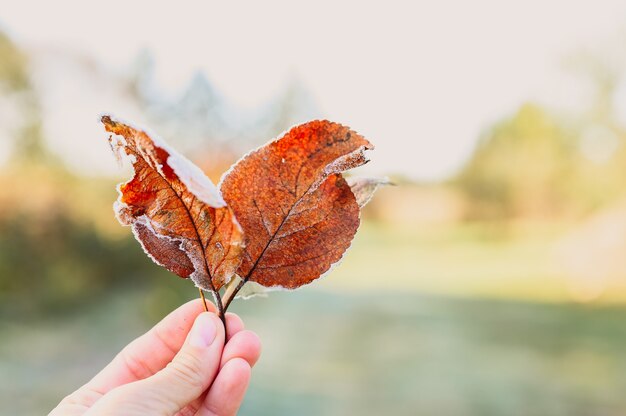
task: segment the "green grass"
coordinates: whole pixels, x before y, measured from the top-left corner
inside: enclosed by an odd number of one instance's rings
[[[625,307],[566,304],[542,304],[512,301],[470,300],[388,292],[387,296],[342,294],[306,289],[292,293],[272,293],[270,297],[236,302],[232,307],[263,340],[264,352],[255,372],[241,415],[341,415],[350,414],[523,416],[622,415],[626,413],[626,356],[622,350],[626,344]],[[87,380],[125,344],[194,292],[184,281],[173,280],[148,291],[129,288],[123,292],[93,300],[93,306],[62,319],[50,319],[28,324],[4,322],[0,327],[0,374],[0,400],[5,414],[42,415],[63,396]]]
[[[446,227],[403,228],[364,223],[343,263],[333,272],[332,278],[320,280],[319,287],[330,290],[378,291],[384,296],[387,291],[405,291],[445,295],[492,297],[508,299],[535,300],[558,302],[571,300],[568,280],[557,261],[555,246],[559,236],[558,230],[541,230],[515,236],[505,235],[498,229],[490,229],[483,224],[465,225]],[[606,298],[621,300],[626,299],[626,294],[613,289]]]
[[[598,302],[587,304],[569,303],[568,283],[556,265],[553,255],[558,229],[512,236],[476,224],[453,227],[395,228],[365,223],[343,263],[329,277],[293,293],[273,292],[269,298],[235,302],[232,307],[263,340],[264,350],[241,415],[341,415],[350,414],[523,416],[597,415],[626,415],[626,356],[623,351],[626,344],[625,305]],[[0,414],[40,415],[50,410],[62,397],[86,381],[132,339],[143,332],[168,311],[198,294],[188,281],[175,278],[150,263],[133,241],[123,241],[129,244],[126,263],[113,255],[106,259],[112,270],[128,270],[92,297],[77,296],[62,304],[36,301],[26,303],[36,310],[27,315],[11,290],[2,294],[6,313],[0,315]],[[74,280],[103,275],[87,269],[91,262],[83,262],[87,268],[71,275]],[[71,263],[71,256],[60,259]]]

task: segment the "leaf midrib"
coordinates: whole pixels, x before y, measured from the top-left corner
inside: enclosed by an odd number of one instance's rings
[[[197,240],[201,248],[202,255],[204,262],[205,270],[207,275],[211,290],[215,291],[210,271],[206,257],[205,249],[199,232],[190,210],[185,203],[183,197],[176,191],[172,185],[158,169],[153,167],[148,163],[157,174],[161,178],[177,197],[184,208],[195,232]],[[190,191],[189,191],[193,198],[197,199],[195,195]],[[163,162],[166,163],[170,156],[168,153],[168,158]],[[143,160],[147,162],[145,158],[141,156]],[[176,174],[176,175],[180,181],[180,177]],[[187,253],[185,253],[188,257]],[[193,199],[192,202],[193,205]]]

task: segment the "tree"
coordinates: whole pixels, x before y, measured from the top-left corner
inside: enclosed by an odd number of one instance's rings
[[[32,159],[42,160],[46,155],[42,141],[39,103],[28,74],[28,62],[26,57],[6,35],[0,32],[0,101],[6,101],[8,107],[16,109],[16,114],[9,114],[10,120],[3,120],[1,116],[2,128],[7,129],[4,133],[15,139],[13,151],[17,160]]]
[[[567,132],[545,111],[537,105],[525,104],[512,117],[497,124],[481,139],[472,158],[455,180],[470,200],[470,217],[484,219],[499,219],[519,217],[544,217],[554,215],[562,209],[567,177],[571,171],[575,149],[573,136]]]

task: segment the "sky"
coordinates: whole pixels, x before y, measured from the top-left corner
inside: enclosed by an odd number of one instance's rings
[[[419,180],[443,179],[460,168],[471,152],[481,132],[528,100],[570,110],[581,108],[589,98],[581,84],[564,69],[564,59],[579,51],[600,49],[624,38],[626,25],[626,2],[605,0],[587,1],[558,0],[490,1],[325,1],[306,2],[267,0],[260,2],[179,0],[174,3],[112,0],[101,2],[58,0],[52,2],[0,0],[0,27],[23,47],[79,51],[87,54],[114,71],[127,67],[142,49],[149,48],[155,57],[158,83],[171,92],[183,88],[197,70],[203,71],[227,99],[243,108],[254,108],[274,96],[289,79],[296,75],[308,88],[324,117],[350,126],[377,145],[367,169],[376,174],[398,174]],[[79,93],[72,103],[63,103],[62,118],[55,123],[61,125],[83,116]],[[71,152],[72,144],[93,131],[88,129],[57,136],[56,143]],[[84,166],[99,166],[100,147],[82,147],[81,160]],[[97,113],[87,123],[95,123]]]

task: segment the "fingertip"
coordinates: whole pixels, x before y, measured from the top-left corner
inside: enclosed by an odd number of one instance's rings
[[[214,414],[227,415],[235,415],[242,402],[250,381],[251,375],[251,368],[247,361],[241,358],[233,358],[227,362],[223,368],[218,374],[205,399],[197,414],[199,416],[216,415]]]
[[[216,339],[220,325],[215,322],[209,312],[203,312],[197,316],[187,338],[188,343],[192,346],[203,349],[211,345]]]
[[[260,339],[257,334],[249,330],[244,330],[232,336],[234,337],[226,344],[223,354],[221,367],[223,368],[226,363],[236,358],[244,359],[251,367],[255,365],[260,356],[262,346]]]
[[[236,334],[243,330],[245,327],[243,321],[237,314],[228,312],[226,315],[227,335],[229,340]]]
[[[218,377],[216,380],[217,388],[221,389],[223,394],[227,397],[230,396],[236,396],[238,395],[234,392],[246,390],[251,378],[251,367],[245,359],[237,357],[228,361],[220,371]]]
[[[260,357],[262,350],[262,343],[260,338],[255,332],[247,330],[242,332],[245,333],[245,344],[250,352],[250,360],[247,360],[252,368],[256,363]]]

